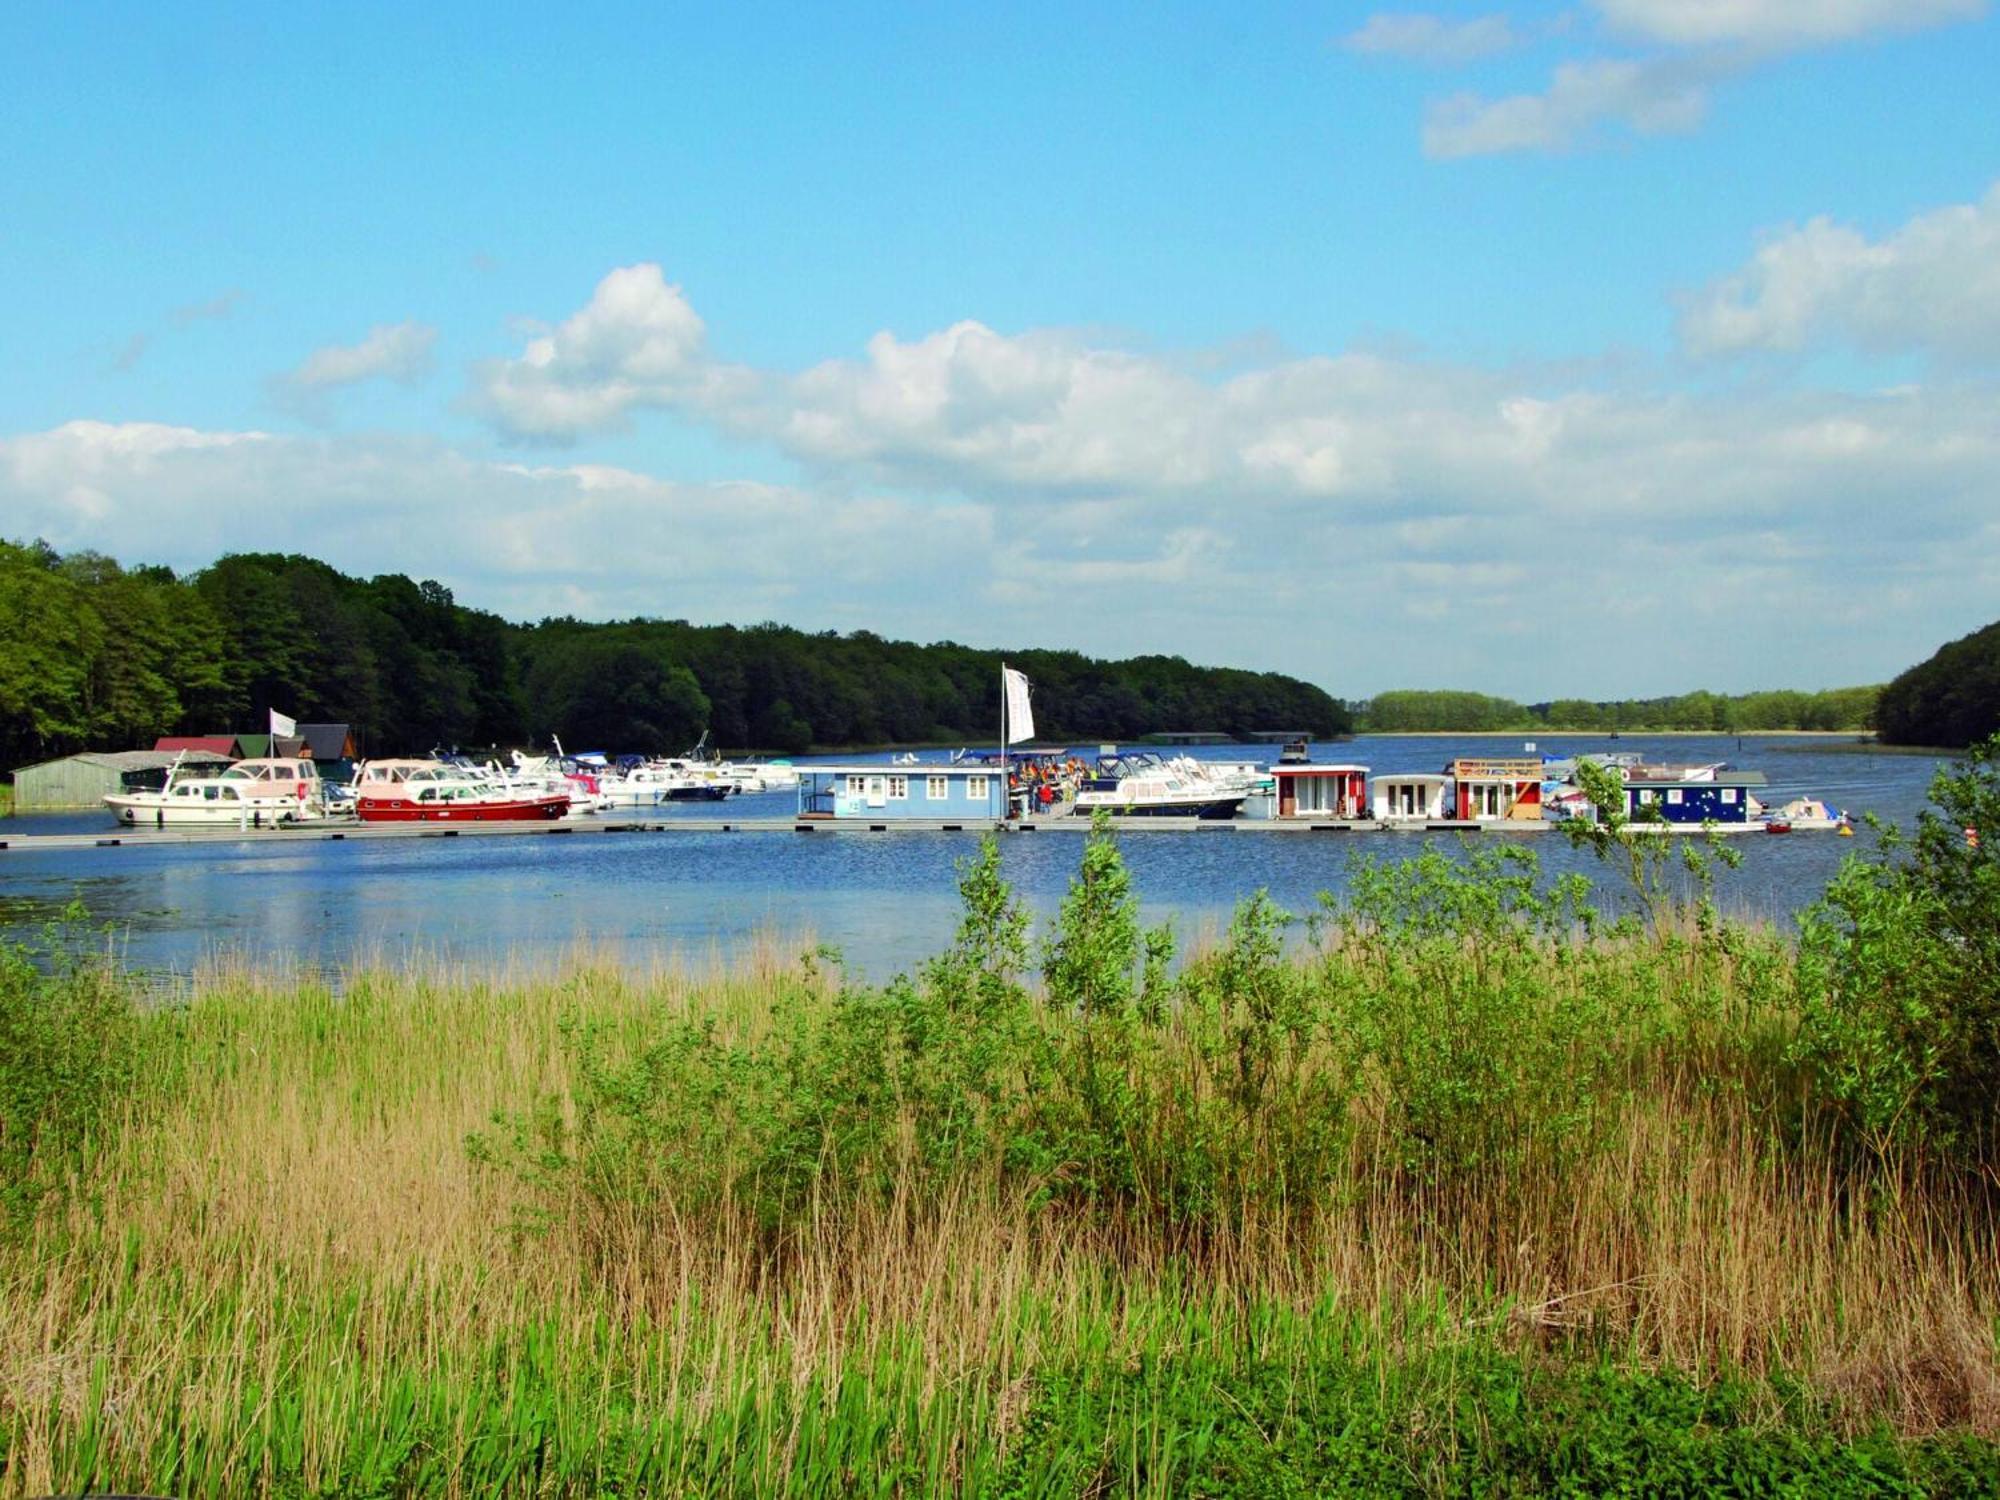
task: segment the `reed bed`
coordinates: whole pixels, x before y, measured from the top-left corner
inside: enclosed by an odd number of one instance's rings
[[[1503,867],[1374,891],[1290,946],[1261,904],[1171,971],[1122,913],[1116,865],[1089,854],[1044,983],[992,867],[968,872],[961,942],[918,976],[873,990],[773,941],[739,964],[633,966],[582,949],[551,969],[379,960],[331,979],[220,966],[119,1022],[132,1065],[0,1247],[0,1494],[122,1488],[172,1494],[1215,1493],[1300,1489],[1436,1494],[1704,1487],[1725,1482],[1851,1493],[1979,1493],[2000,1482],[2000,1222],[1978,1177],[1857,1157],[1794,1060],[1793,952],[1775,936],[1687,922],[1586,936],[1560,898],[1527,897]],[[118,988],[115,973],[43,968],[39,984]]]

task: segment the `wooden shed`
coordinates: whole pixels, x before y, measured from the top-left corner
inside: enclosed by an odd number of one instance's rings
[[[163,783],[166,772],[179,757],[186,766],[206,765],[218,767],[228,764],[231,757],[207,751],[170,752],[158,751],[85,752],[19,769],[14,774],[14,807],[20,811],[99,806],[104,796]]]

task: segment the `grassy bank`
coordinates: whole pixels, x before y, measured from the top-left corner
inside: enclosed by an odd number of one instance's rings
[[[274,973],[204,972],[175,1004],[137,1009],[101,965],[10,957],[4,969],[6,1232],[0,1244],[0,1489],[9,1494],[119,1487],[185,1494],[1118,1493],[1757,1491],[1979,1494],[2000,1486],[2000,1247],[1990,1171],[1893,1133],[1857,1136],[1812,1049],[1819,955],[1688,912],[1608,931],[1518,849],[1366,870],[1299,948],[1279,944],[1280,917],[1253,901],[1211,950],[1174,957],[1167,934],[1141,932],[1115,845],[1092,840],[1052,944],[1031,952],[992,850],[965,871],[960,939],[916,976],[864,989],[823,956],[764,952],[732,972],[638,971],[579,956],[556,971],[473,972],[413,963],[322,980]]]

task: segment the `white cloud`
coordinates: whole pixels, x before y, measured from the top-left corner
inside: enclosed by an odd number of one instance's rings
[[[1460,65],[1513,49],[1522,42],[1505,15],[1495,14],[1458,22],[1427,13],[1377,13],[1342,41],[1347,50],[1362,54],[1395,56],[1439,66]]]
[[[378,437],[293,437],[251,432],[206,432],[161,424],[81,421],[0,440],[0,535],[45,538],[60,549],[96,548],[129,562],[164,561],[182,569],[204,565],[227,551],[268,550],[308,552],[359,576],[391,569],[447,581],[466,603],[523,618],[569,612],[600,618],[646,613],[746,622],[777,616],[822,625],[919,628],[906,611],[913,580],[928,590],[933,567],[976,577],[994,537],[991,514],[979,505],[888,497],[828,497],[785,486],[745,483],[683,484],[606,466],[535,467],[486,463],[431,440]]]
[[[1490,100],[1473,93],[1461,93],[1431,105],[1424,124],[1422,144],[1427,155],[1445,159],[1528,150],[1560,150],[1589,142],[1596,127],[1606,122],[1621,124],[1644,136],[1695,130],[1707,115],[1710,87],[1726,68],[1714,59],[1697,60],[1668,56],[1643,61],[1594,59],[1559,65],[1547,92]]]
[[[783,445],[829,483],[690,485],[601,465],[495,465],[429,441],[204,432],[160,425],[80,423],[0,441],[0,507],[10,533],[192,567],[230,549],[303,550],[364,574],[385,566],[381,537],[395,536],[395,568],[445,580],[467,601],[519,617],[647,613],[881,630],[914,636],[1156,652],[1295,671],[1345,693],[1410,682],[1474,681],[1506,693],[1631,691],[1629,637],[1646,638],[1649,686],[1754,686],[1797,638],[1813,647],[1782,675],[1809,682],[1893,672],[1987,607],[2000,550],[1990,499],[2000,485],[2000,395],[1973,385],[1874,396],[1608,393],[1564,376],[1362,355],[1277,361],[1225,378],[1055,333],[1009,335],[963,323],[919,339],[877,336],[862,358],[754,380],[741,402],[700,405],[702,416]]]
[[[1845,41],[1873,33],[1907,31],[1976,18],[1985,13],[1985,0],[1594,0],[1597,9],[1616,30],[1640,40],[1674,46],[1706,46],[1740,44],[1764,51],[1788,50]]]
[[[303,393],[321,392],[380,377],[410,385],[428,372],[437,330],[429,325],[408,321],[399,324],[374,326],[360,343],[348,346],[328,346],[315,350],[297,367],[278,379],[282,385]]]
[[[1704,122],[1713,88],[1747,69],[1791,52],[1977,18],[1985,13],[1987,0],[1592,0],[1609,33],[1641,49],[1639,57],[1584,56],[1557,65],[1545,90],[1494,98],[1472,90],[1431,102],[1421,135],[1426,155],[1454,158],[1522,151],[1562,151],[1599,142],[1605,125],[1623,126],[1643,136],[1690,132]],[[1378,15],[1346,40],[1350,50],[1444,62],[1467,63],[1522,38],[1499,16],[1457,23],[1427,15]]]
[[[1839,341],[1876,353],[1924,352],[1959,362],[2000,360],[2000,183],[1978,201],[1920,215],[1879,241],[1822,217],[1776,235],[1763,244],[1746,267],[1709,285],[1684,303],[1678,327],[1684,349],[1703,356],[1755,351],[1799,351]]]
[[[613,270],[600,281],[588,303],[553,331],[535,333],[517,358],[484,362],[476,369],[473,405],[514,438],[562,442],[624,425],[634,408],[665,408],[719,396],[732,384],[732,372],[707,355],[705,326],[677,286],[666,283],[659,265],[646,263]]]
[[[184,328],[198,322],[224,319],[230,317],[243,300],[244,294],[240,288],[229,288],[209,299],[175,308],[169,316],[175,328]]]

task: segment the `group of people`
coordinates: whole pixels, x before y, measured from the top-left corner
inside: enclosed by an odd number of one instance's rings
[[[1071,800],[1090,771],[1079,758],[1072,756],[1063,760],[1027,759],[1010,766],[1008,775],[1010,802],[1018,800],[1024,791],[1031,809],[1046,812],[1057,804]]]

